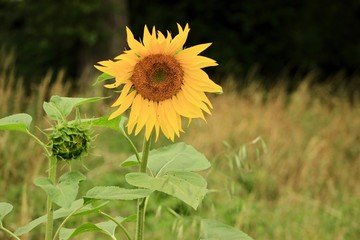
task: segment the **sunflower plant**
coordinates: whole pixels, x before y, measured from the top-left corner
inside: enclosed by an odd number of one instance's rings
[[[195,172],[209,169],[210,163],[206,157],[191,146],[181,142],[151,150],[151,145],[158,140],[160,133],[173,142],[184,132],[182,120],[187,118],[190,125],[191,120],[199,118],[206,121],[204,113],[211,114],[212,105],[205,93],[222,93],[222,88],[211,80],[203,68],[219,65],[213,59],[199,55],[212,44],[207,43],[185,48],[184,46],[190,30],[188,24],[183,28],[178,24],[178,34],[173,37],[170,32],[165,35],[154,27],[150,31],[145,24],[142,41],[137,41],[130,29],[126,27],[129,48],[113,60],[100,61],[95,67],[103,73],[98,78],[96,83],[114,79],[112,83],[105,84],[106,89],[120,88],[121,93],[111,107],[118,108],[110,115],[109,120],[123,115],[128,109],[129,115],[126,124],[122,124],[121,129],[127,128],[127,133],[123,129],[123,134],[133,147],[129,135],[138,135],[143,129],[144,141],[142,152],[140,152],[134,147],[134,156],[122,162],[121,166],[138,166],[138,172],[133,172],[126,174],[125,178],[128,183],[138,189],[146,189],[150,191],[159,191],[172,196],[182,201],[196,210],[207,193],[207,182],[201,175]],[[203,220],[204,229],[200,239],[252,239],[240,231],[211,220]],[[137,204],[137,218],[135,240],[143,240],[146,206],[150,196],[139,198]]]
[[[48,142],[44,143],[30,131],[31,116],[25,113],[17,114],[0,119],[0,130],[13,130],[26,133],[42,146],[49,160],[48,177],[35,179],[35,185],[43,189],[47,196],[46,214],[17,229],[13,232],[4,226],[3,219],[12,209],[12,204],[4,202],[0,203],[0,229],[16,239],[20,236],[31,231],[40,224],[45,223],[45,240],[56,239],[69,239],[87,232],[99,232],[113,239],[118,239],[116,229],[120,230],[122,239],[133,240],[143,240],[145,235],[146,208],[153,192],[162,192],[179,200],[195,210],[198,208],[208,191],[206,179],[196,172],[207,170],[211,165],[209,160],[192,146],[177,140],[185,132],[183,119],[188,119],[188,126],[194,118],[206,120],[205,114],[211,114],[212,105],[206,93],[222,93],[222,88],[211,80],[203,68],[218,65],[214,59],[199,55],[212,44],[209,43],[184,48],[190,29],[187,23],[184,29],[178,24],[178,34],[173,37],[170,32],[165,35],[153,27],[150,31],[145,25],[142,41],[136,40],[129,28],[126,29],[129,48],[113,60],[100,61],[95,67],[103,73],[96,79],[96,84],[113,79],[113,82],[103,85],[107,88],[120,90],[119,96],[111,106],[117,108],[110,115],[97,118],[81,119],[78,111],[74,120],[68,120],[73,109],[83,104],[98,101],[104,98],[73,98],[54,96],[42,106],[49,119],[55,122],[53,127],[45,130]],[[136,167],[137,171],[126,173],[125,180],[132,188],[124,188],[117,186],[96,186],[88,190],[84,196],[77,198],[80,182],[87,178],[81,173],[70,170],[57,178],[57,165],[64,163],[71,167],[71,162],[85,157],[90,148],[92,127],[105,127],[117,132],[126,139],[135,154],[119,164],[131,170]],[[238,240],[247,240],[252,239],[241,231],[214,220],[203,219],[199,238],[205,240],[215,239]],[[136,214],[125,217],[108,215],[103,209],[110,201],[136,201]],[[75,227],[68,228],[68,220],[72,217],[85,215],[92,213],[97,213],[108,221],[95,223],[87,222]],[[160,135],[166,137],[172,144],[155,149],[151,148],[158,140]],[[132,135],[138,135],[141,131],[144,137],[142,150],[139,150],[132,139]],[[135,221],[135,230],[132,235],[123,223]]]
[[[32,117],[28,114],[24,113],[14,114],[0,119],[0,130],[18,131],[26,134],[32,138],[43,148],[44,152],[48,159],[48,178],[41,177],[35,180],[34,184],[44,190],[47,197],[46,206],[46,215],[40,217],[32,221],[26,225],[18,228],[13,232],[4,226],[3,219],[11,212],[13,208],[12,204],[5,202],[0,202],[0,229],[16,239],[20,239],[20,236],[31,231],[40,224],[46,223],[44,240],[55,239],[64,230],[63,226],[70,217],[75,215],[93,213],[106,204],[103,203],[99,205],[94,201],[90,201],[86,202],[82,199],[76,199],[78,192],[80,182],[87,178],[81,173],[76,171],[71,171],[71,165],[72,161],[79,161],[87,155],[91,142],[93,138],[90,131],[90,125],[101,126],[105,123],[100,119],[90,119],[86,121],[80,119],[78,110],[76,113],[76,119],[69,121],[68,118],[73,109],[83,104],[98,101],[103,99],[99,97],[89,98],[73,98],[54,96],[48,102],[44,102],[43,108],[49,119],[54,122],[53,127],[40,131],[46,135],[47,142],[43,141],[32,132],[30,126],[32,122]],[[69,170],[57,178],[57,172],[58,166],[64,163],[69,166]],[[60,226],[54,232],[54,220],[62,220]]]

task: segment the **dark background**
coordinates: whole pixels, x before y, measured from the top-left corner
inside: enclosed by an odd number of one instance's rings
[[[125,26],[130,26],[136,38],[141,38],[144,25],[155,26],[162,31],[170,30],[174,36],[177,32],[176,22],[183,26],[188,22],[191,29],[186,47],[207,42],[214,43],[204,54],[217,60],[220,66],[208,70],[218,82],[232,75],[237,79],[244,79],[251,69],[257,66],[257,74],[262,77],[264,85],[272,85],[277,81],[277,77],[284,72],[290,76],[302,76],[315,69],[318,73],[317,81],[322,82],[341,71],[347,76],[357,75],[360,64],[360,0],[306,0],[298,1],[268,0],[264,1],[244,0],[240,1],[220,0],[199,1],[193,0],[170,1],[112,0],[56,0],[52,1],[42,0],[33,1],[27,0],[0,0],[0,46],[7,51],[16,50],[16,72],[32,83],[39,81],[50,68],[56,72],[65,68],[68,79],[77,79],[86,68],[103,59],[111,59],[125,49]],[[351,77],[344,77],[342,85],[350,84]]]

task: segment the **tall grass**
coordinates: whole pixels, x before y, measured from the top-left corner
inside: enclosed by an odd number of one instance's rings
[[[211,170],[203,173],[209,182],[210,191],[197,212],[161,194],[153,196],[159,201],[154,201],[149,207],[147,239],[198,239],[199,218],[214,218],[242,229],[256,239],[360,239],[360,173],[360,107],[358,95],[350,102],[344,94],[335,94],[331,85],[314,85],[311,80],[315,76],[310,72],[300,86],[289,94],[285,85],[280,85],[270,90],[265,90],[256,82],[238,91],[234,82],[230,81],[224,86],[225,93],[212,99],[214,107],[212,115],[207,118],[207,124],[199,120],[194,120],[181,140],[193,145],[207,156],[213,164]],[[43,174],[47,165],[40,149],[25,136],[16,133],[0,132],[0,190],[0,201],[10,201],[15,205],[16,215],[12,217],[12,228],[17,227],[44,213],[44,207],[36,203],[42,198],[32,182],[35,177]],[[7,59],[2,56],[3,67],[0,76],[0,117],[17,112],[26,112],[32,115],[36,124],[41,127],[50,125],[43,115],[42,102],[55,94],[64,96],[69,94],[70,87],[65,82],[61,72],[54,83],[50,85],[51,73],[47,74],[39,86],[33,86],[31,95],[26,94],[22,80],[15,77],[11,56],[7,55]],[[105,137],[100,133],[97,138],[96,145],[86,163],[90,170],[86,175],[94,182],[89,184],[124,184],[123,175],[124,171],[117,164],[131,153],[124,148],[119,135],[107,132]],[[120,204],[122,211],[117,204],[111,210],[121,215],[125,215],[135,209],[133,205]],[[91,96],[101,94],[100,88],[90,89],[90,80],[87,88],[83,88],[77,94],[83,96]],[[97,116],[109,112],[107,104],[91,108],[89,113]],[[23,239],[37,239],[35,235]],[[0,232],[0,239],[5,238]]]
[[[341,92],[334,96],[331,85],[315,86],[308,80],[303,82],[293,93],[287,94],[284,86],[279,86],[267,92],[256,84],[238,92],[232,91],[233,86],[229,86],[225,94],[214,99],[214,111],[207,125],[197,122],[192,126],[191,133],[186,137],[186,141],[207,152],[207,156],[217,156],[209,177],[210,187],[220,190],[220,193],[214,192],[209,197],[220,210],[221,214],[215,211],[212,217],[219,217],[245,230],[257,239],[358,239],[360,235],[360,187],[359,183],[360,179],[360,110],[359,99],[355,99],[351,104]],[[222,140],[226,141],[231,148],[221,144]],[[248,150],[248,154],[244,154],[244,145]],[[252,141],[257,138],[261,137],[261,141]],[[313,77],[309,74],[308,79]]]

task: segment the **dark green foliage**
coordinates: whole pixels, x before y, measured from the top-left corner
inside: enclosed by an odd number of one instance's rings
[[[360,2],[355,0],[344,1],[338,0],[331,1],[319,0],[288,1],[274,0],[261,1],[243,0],[239,1],[227,0],[219,1],[211,0],[205,1],[183,0],[168,1],[160,0],[149,1],[135,0],[108,0],[104,1],[92,0],[83,1],[79,0],[48,1],[44,0],[30,1],[0,0],[0,44],[4,44],[8,48],[15,48],[17,56],[17,70],[28,79],[40,79],[49,68],[56,70],[63,68],[67,70],[68,76],[75,78],[79,76],[84,66],[96,63],[98,59],[112,58],[123,50],[124,45],[111,43],[113,37],[125,39],[125,25],[129,25],[134,32],[135,38],[141,38],[144,24],[151,26],[156,25],[159,30],[164,31],[169,30],[175,35],[177,31],[175,22],[183,26],[188,22],[192,30],[186,45],[187,47],[204,42],[213,42],[213,46],[206,51],[206,55],[217,60],[220,66],[208,70],[210,74],[222,76],[232,74],[239,76],[246,76],[254,65],[259,65],[258,73],[267,79],[267,84],[272,85],[272,80],[282,72],[300,75],[299,79],[310,70],[316,69],[326,77],[345,69],[347,74],[355,73],[360,65]],[[343,82],[351,82],[348,78]]]
[[[63,68],[67,70],[69,76],[74,77],[79,75],[80,68],[84,60],[80,57],[85,57],[87,52],[96,52],[105,51],[106,43],[110,37],[109,31],[106,28],[107,13],[111,7],[105,1],[91,0],[84,1],[78,0],[50,1],[42,0],[35,1],[25,0],[20,1],[4,0],[0,0],[0,45],[4,44],[8,48],[14,48],[16,52],[16,63],[18,71],[28,80],[32,80],[39,81],[50,68],[56,71]],[[100,46],[99,42],[103,43],[103,49],[96,49]]]
[[[269,78],[276,76],[285,69],[290,73],[304,73],[315,68],[320,70],[326,75],[336,73],[343,68],[352,74],[360,65],[360,29],[356,26],[360,26],[360,1],[314,1],[310,0],[298,1],[284,1],[280,0],[260,1],[245,0],[237,1],[228,0],[218,1],[213,0],[205,1],[184,0],[172,1],[153,1],[145,6],[142,0],[133,0],[128,2],[130,7],[130,24],[135,31],[134,36],[140,36],[144,24],[155,25],[162,30],[171,29],[173,34],[177,33],[175,21],[183,25],[188,22],[191,29],[187,46],[204,42],[213,42],[213,46],[206,50],[206,54],[218,61],[220,65],[214,70],[222,74],[239,73],[247,74],[248,70],[255,64],[260,64],[259,73]]]

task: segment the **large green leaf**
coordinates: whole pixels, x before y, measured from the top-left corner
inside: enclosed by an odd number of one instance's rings
[[[55,211],[54,210],[53,217],[54,221],[56,219],[63,218],[67,216],[77,209],[80,209],[74,213],[74,216],[81,215],[89,214],[97,211],[109,203],[110,202],[101,202],[100,204],[96,204],[96,202],[92,202],[92,203],[87,202],[87,206],[84,206],[84,201],[83,199],[79,199],[75,201],[74,201],[70,207],[71,208],[61,208]],[[16,229],[15,234],[18,236],[20,236],[31,231],[33,229],[39,225],[46,222],[47,218],[47,215],[44,215],[40,217],[36,219],[35,219],[26,225]]]
[[[104,234],[107,235],[113,239],[117,239],[115,237],[115,232],[117,225],[115,222],[111,221],[105,221],[107,222],[102,222],[95,224],[91,223],[87,223],[83,224],[78,227],[73,229],[63,228],[61,229],[60,234],[60,240],[67,240],[72,238],[83,233],[90,232],[99,232]],[[124,222],[125,218],[119,217],[115,217],[116,221],[121,222],[119,223]]]
[[[243,232],[235,228],[225,224],[219,222],[214,220],[205,219],[201,221],[203,226],[202,230],[200,240],[253,240],[252,238]]]
[[[210,163],[205,156],[190,145],[189,145],[182,142],[174,144],[168,146],[153,150],[149,152],[148,166],[153,176],[160,176],[165,174],[171,171],[199,171],[204,170],[210,167]],[[123,167],[124,166],[134,165],[138,163],[135,156],[132,156],[122,163]]]
[[[130,184],[134,186],[163,192],[173,196],[181,200],[195,209],[196,209],[203,199],[207,192],[207,183],[204,178],[199,175],[195,173],[189,172],[167,172],[166,174],[158,177],[153,177],[148,175],[144,173],[130,173],[126,175],[126,181]]]
[[[114,186],[98,186],[89,190],[86,194],[84,198],[89,199],[93,199],[114,200],[132,200],[146,197],[150,195],[153,191],[154,190],[144,189],[127,189]]]
[[[61,207],[65,208],[69,208],[75,199],[78,193],[79,186],[79,182],[84,180],[87,178],[79,172],[69,172],[62,175],[59,179],[59,184],[55,185],[47,178],[39,178],[35,180],[35,184],[44,190],[52,201]]]
[[[44,110],[48,116],[50,118],[54,120],[59,120],[64,119],[70,114],[74,107],[84,104],[97,101],[98,101],[105,98],[101,97],[83,98],[80,98],[60,97],[61,96],[52,96],[50,100],[50,102],[44,102],[43,107]]]
[[[12,211],[13,207],[11,204],[4,202],[0,202],[0,225],[4,217]]]
[[[20,114],[16,114],[5,117],[0,119],[0,130],[10,130],[23,132],[27,132],[32,120],[32,118],[30,115],[23,113],[18,113]]]

